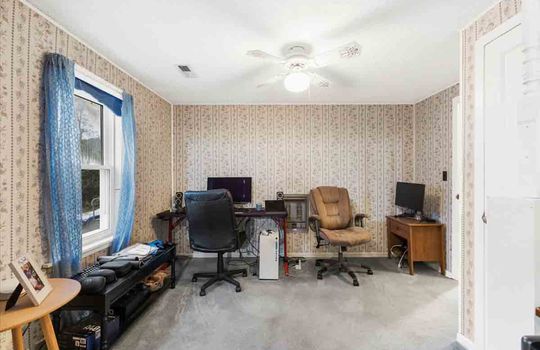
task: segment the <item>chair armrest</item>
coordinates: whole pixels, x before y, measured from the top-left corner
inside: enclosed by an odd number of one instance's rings
[[[326,245],[324,244],[320,244],[325,240],[321,237],[320,232],[320,217],[317,215],[311,215],[308,219],[308,223],[311,230],[315,232],[316,237],[317,241],[317,245],[316,248],[318,248],[322,245]]]
[[[317,233],[319,231],[320,223],[320,217],[317,215],[310,215],[308,219],[308,223],[311,230]]]
[[[360,227],[364,227],[365,223],[365,219],[369,218],[368,217],[366,214],[360,213],[359,214],[355,214],[354,219],[354,225]]]

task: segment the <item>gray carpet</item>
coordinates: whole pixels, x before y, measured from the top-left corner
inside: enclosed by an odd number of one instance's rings
[[[393,261],[382,258],[351,260],[372,265],[375,275],[359,274],[360,287],[353,287],[348,277],[331,275],[321,281],[317,280],[313,259],[302,265],[302,270],[291,270],[291,276],[277,281],[261,281],[254,277],[238,277],[243,289],[242,293],[236,293],[233,286],[225,283],[217,284],[209,288],[205,297],[199,297],[199,289],[205,280],[191,283],[191,273],[201,271],[212,271],[215,267],[215,259],[191,259],[179,261],[179,279],[176,289],[165,291],[161,298],[151,305],[117,342],[113,349],[183,349],[187,350],[204,349],[300,349],[439,350],[448,350],[457,348],[454,342],[457,333],[458,315],[458,282],[443,277],[423,264],[417,264],[417,275],[411,276],[398,270]]]

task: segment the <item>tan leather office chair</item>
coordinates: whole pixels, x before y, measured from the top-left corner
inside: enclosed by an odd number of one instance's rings
[[[323,245],[339,246],[338,260],[318,259],[316,263],[317,266],[324,266],[317,272],[317,278],[322,279],[324,273],[329,271],[342,272],[346,272],[352,277],[354,287],[359,285],[355,273],[348,267],[350,266],[344,258],[343,253],[349,247],[368,243],[372,239],[371,235],[364,227],[365,214],[356,214],[353,218],[348,191],[344,188],[324,186],[310,190],[310,201],[314,215],[310,216],[309,221],[310,228],[315,232],[317,240],[317,248]],[[373,275],[372,268],[364,265],[360,265],[361,268],[365,269],[368,275]]]

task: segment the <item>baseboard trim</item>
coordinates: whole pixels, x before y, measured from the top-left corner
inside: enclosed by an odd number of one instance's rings
[[[453,274],[451,271],[445,270],[445,276],[451,279],[457,280],[457,279]]]
[[[316,258],[333,258],[337,257],[337,251],[335,252],[329,252],[307,253],[292,253],[287,256],[291,257],[295,257]],[[358,258],[373,258],[388,257],[387,253],[375,252],[347,252],[343,254],[345,257]]]
[[[466,350],[474,350],[474,343],[469,339],[462,334],[458,333],[457,334],[456,339],[457,343],[461,346]]]
[[[434,270],[438,272],[442,272],[441,271],[439,263],[431,262],[424,262],[425,265]],[[451,271],[447,270],[444,271],[444,276],[451,279],[457,280],[457,279],[453,274]]]
[[[318,253],[294,253],[287,255],[292,258],[298,257],[313,258],[333,258],[337,257],[337,252],[322,252]],[[344,254],[345,257],[356,258],[374,258],[387,257],[387,253],[375,252],[349,252]],[[211,253],[193,252],[192,254],[186,253],[177,255],[182,256],[190,256],[194,258],[215,258],[217,254]],[[239,257],[238,251],[231,253],[231,257]],[[249,257],[254,257],[252,256],[246,256]]]

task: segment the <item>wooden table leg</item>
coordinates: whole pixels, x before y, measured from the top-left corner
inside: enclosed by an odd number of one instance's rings
[[[387,230],[387,250],[388,258],[390,258],[392,257],[391,252],[391,248],[395,245],[397,245],[401,243],[400,239],[390,231],[390,225],[388,225]]]
[[[13,346],[15,350],[24,350],[24,342],[22,330],[22,326],[19,326],[12,329],[11,330],[12,334]]]
[[[446,267],[446,259],[443,251],[439,260],[440,270],[441,275],[445,276],[447,274],[445,273]]]
[[[408,258],[409,269],[409,273],[410,275],[414,275],[415,274],[414,267],[414,262],[411,256],[409,255]],[[410,250],[409,253],[410,254]]]
[[[414,275],[415,274],[414,267],[414,255],[413,257],[414,249],[414,245],[413,238],[412,235],[408,241],[407,240],[408,250],[408,254],[407,252],[408,257],[409,271],[410,275]]]
[[[446,250],[445,246],[446,242],[445,233],[445,228],[443,225],[441,228],[441,242],[440,247],[441,245],[440,260],[440,267],[441,273],[442,275],[446,275]]]
[[[50,315],[46,315],[40,319],[41,326],[44,337],[47,345],[47,349],[50,350],[59,350],[59,348],[54,330],[51,320]]]

